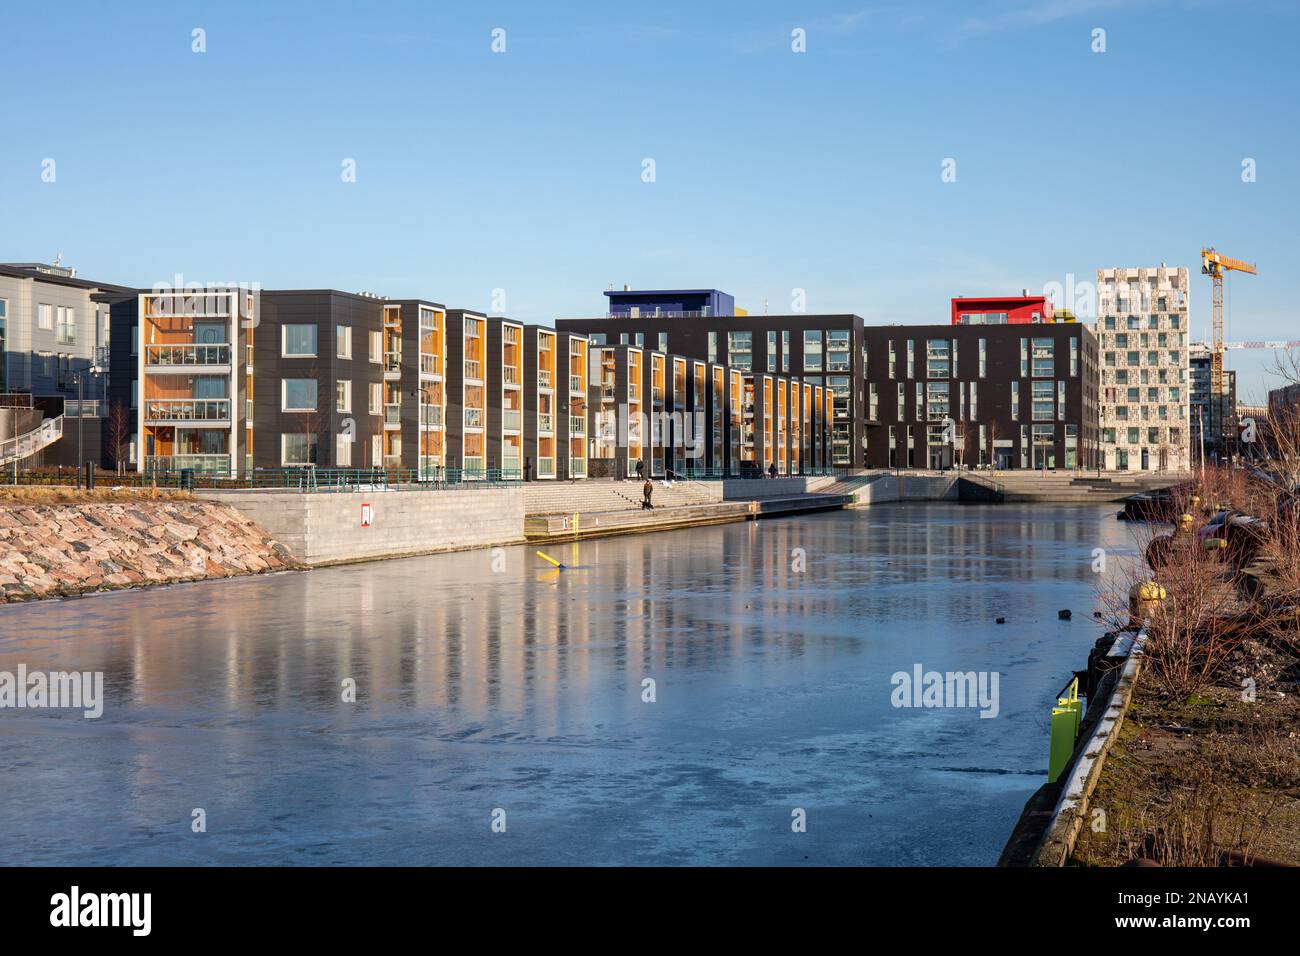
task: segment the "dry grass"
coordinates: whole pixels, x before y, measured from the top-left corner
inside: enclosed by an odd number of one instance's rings
[[[106,502],[189,499],[190,492],[170,489],[127,487],[120,488],[98,487],[92,490],[78,489],[74,487],[53,485],[45,486],[34,485],[30,486],[0,486],[0,506],[28,506],[78,504]]]

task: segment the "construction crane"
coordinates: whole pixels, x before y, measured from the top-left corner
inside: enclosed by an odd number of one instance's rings
[[[1202,250],[1202,273],[1209,276],[1212,281],[1212,328],[1211,355],[1211,433],[1217,435],[1221,433],[1222,404],[1225,396],[1224,357],[1225,346],[1224,335],[1224,272],[1237,271],[1249,274],[1257,274],[1255,265],[1219,254],[1212,246]]]

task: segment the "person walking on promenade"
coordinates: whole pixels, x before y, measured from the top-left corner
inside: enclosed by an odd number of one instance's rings
[[[652,481],[647,479],[643,486],[643,495],[642,510],[652,510],[653,506],[651,502],[653,487]]]

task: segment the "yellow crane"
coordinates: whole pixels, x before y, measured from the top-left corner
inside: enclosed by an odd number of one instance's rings
[[[1212,321],[1210,402],[1211,422],[1211,434],[1218,436],[1221,432],[1222,422],[1222,406],[1225,394],[1224,371],[1224,295],[1223,290],[1224,272],[1237,271],[1253,275],[1257,274],[1255,265],[1220,254],[1212,247],[1202,249],[1202,273],[1209,276],[1212,281]]]

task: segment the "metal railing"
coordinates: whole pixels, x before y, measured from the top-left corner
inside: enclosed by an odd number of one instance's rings
[[[538,374],[538,381],[539,387],[550,388],[553,382],[553,377],[551,371],[546,369],[539,369]]]
[[[464,408],[464,425],[467,427],[474,427],[479,428],[483,427],[483,410],[478,408]]]
[[[63,434],[63,415],[43,420],[40,426],[24,434],[0,442],[0,465],[30,457],[61,438]]]
[[[463,363],[463,374],[465,378],[482,381],[482,362],[478,360],[470,360],[466,359]]]
[[[577,393],[585,392],[583,376],[579,375],[570,375],[569,384],[570,393],[576,392]]]
[[[538,413],[537,419],[539,432],[550,433],[554,431],[554,420],[552,414],[544,413]]]

